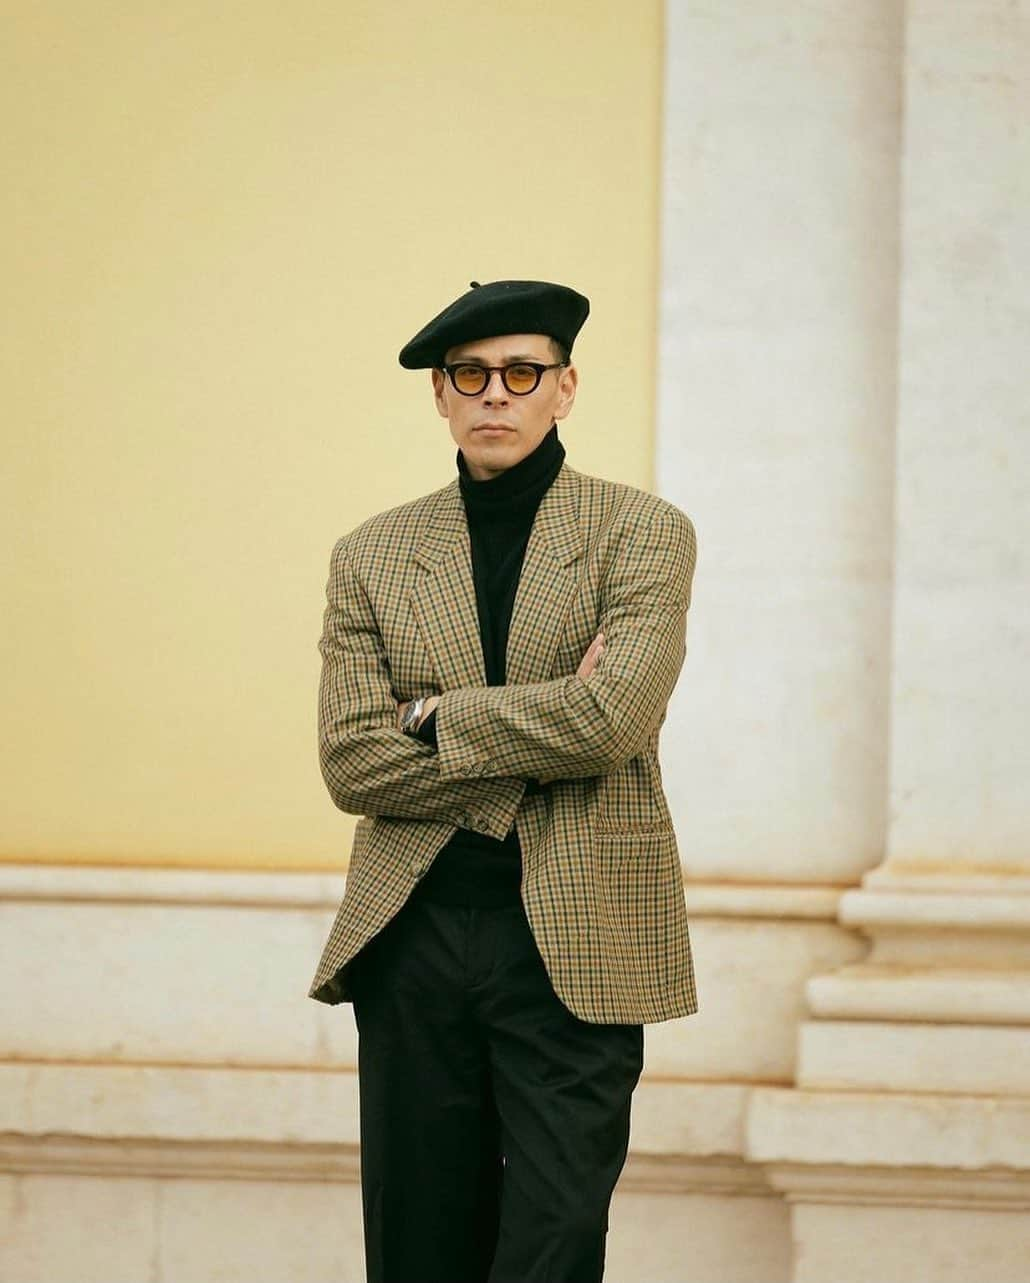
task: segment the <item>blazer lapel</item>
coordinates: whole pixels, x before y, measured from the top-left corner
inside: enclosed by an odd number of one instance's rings
[[[565,619],[574,599],[578,581],[576,562],[584,550],[578,519],[578,493],[574,477],[564,466],[543,498],[532,527],[513,608],[506,655],[506,681],[512,685],[550,679]],[[467,522],[457,480],[438,493],[439,501],[421,532],[413,557],[424,570],[412,594],[412,604],[423,640],[443,690],[486,685]]]
[[[443,690],[485,685],[486,681],[479,627],[467,523],[457,480],[437,493],[439,501],[422,530],[413,555],[415,560],[427,573],[421,575],[412,595],[412,604],[423,640]]]
[[[574,599],[578,581],[578,569],[575,563],[584,550],[578,518],[578,492],[574,477],[564,465],[542,500],[530,535],[512,614],[506,656],[506,680],[508,684],[522,684],[550,679],[565,619]]]

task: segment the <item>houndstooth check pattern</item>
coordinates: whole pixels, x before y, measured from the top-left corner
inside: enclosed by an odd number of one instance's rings
[[[511,620],[505,687],[486,687],[466,519],[457,483],[370,519],[335,544],[320,649],[319,736],[321,768],[332,798],[343,811],[359,814],[345,893],[309,993],[327,1004],[348,1000],[347,963],[399,910],[435,856],[460,825],[501,839],[515,823],[523,851],[522,897],[529,923],[557,994],[576,1016],[592,1022],[653,1022],[696,1012],[697,998],[677,846],[658,768],[658,735],[682,662],[697,543],[691,521],[673,505],[646,492],[576,472],[565,464],[540,504],[528,545]],[[397,701],[437,693],[437,751],[397,730]],[[605,634],[605,652],[590,679],[575,677],[580,660],[600,627]],[[539,778],[548,787],[524,797],[526,778]]]

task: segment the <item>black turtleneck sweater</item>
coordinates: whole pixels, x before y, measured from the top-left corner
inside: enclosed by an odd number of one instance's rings
[[[534,451],[518,463],[490,481],[473,480],[460,449],[457,455],[459,485],[469,530],[476,600],[487,685],[505,685],[507,644],[513,606],[529,537],[539,504],[561,468],[565,454],[555,424]],[[442,903],[461,903],[485,907],[517,902],[520,894],[521,849],[514,825],[502,841],[461,828],[439,853],[415,892],[426,899]],[[426,718],[417,732],[419,738],[436,747],[435,711]],[[527,791],[534,792],[540,787],[530,780]]]

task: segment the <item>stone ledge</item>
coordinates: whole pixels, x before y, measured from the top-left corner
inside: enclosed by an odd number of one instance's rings
[[[962,893],[998,893],[1006,895],[1030,895],[1030,876],[1025,865],[985,865],[917,860],[908,861],[892,858],[866,872],[862,880],[863,889],[914,892],[921,894]]]
[[[0,1135],[0,1172],[16,1174],[114,1177],[333,1183],[356,1184],[360,1178],[360,1157],[357,1145],[284,1142],[277,1144],[192,1142],[125,1137],[118,1140],[63,1134],[32,1136],[8,1133]],[[620,1191],[658,1194],[757,1197],[778,1197],[761,1170],[741,1160],[697,1160],[674,1156],[639,1155],[631,1151],[619,1184]]]
[[[1030,1030],[1024,1027],[993,1024],[956,1024],[852,1022],[823,1020],[803,1023],[799,1031],[796,1085],[803,1089],[879,1091],[887,1093],[954,1093],[969,1096],[1030,1097]]]
[[[29,1137],[76,1136],[105,1142],[152,1141],[192,1144],[357,1145],[359,1130],[356,1074],[349,1071],[286,1071],[201,1066],[48,1064],[26,1062],[0,1064],[0,1133]]]
[[[890,888],[886,880],[874,890],[858,889],[845,891],[840,900],[838,914],[841,925],[873,931],[879,928],[948,929],[988,932],[1030,933],[1030,895],[1013,893],[999,889],[990,893],[953,887],[931,891]]]
[[[846,888],[832,885],[797,885],[782,883],[767,884],[695,881],[685,878],[685,890],[689,916],[694,917],[755,918],[788,921],[793,919],[836,922],[839,901]]]
[[[345,885],[345,875],[324,873],[165,869],[122,866],[37,865],[0,863],[0,901],[80,902],[238,906],[335,910],[341,901]]]
[[[750,1086],[746,1084],[650,1080],[645,1075],[632,1098],[631,1149],[638,1154],[658,1158],[672,1154],[707,1160],[722,1159],[742,1160],[744,1155],[745,1124]]]
[[[171,1177],[179,1178],[335,1182],[355,1183],[359,1178],[358,1145],[285,1142],[274,1144],[159,1140],[129,1137],[116,1140],[65,1134],[30,1136],[8,1133],[0,1135],[0,1171],[22,1174],[152,1178]]]
[[[92,866],[57,864],[0,864],[0,901],[27,901],[202,905],[336,910],[344,894],[346,873],[236,871],[151,868],[136,866]],[[836,920],[838,903],[845,887],[837,885],[692,881],[684,875],[690,913],[697,916],[791,919]]]
[[[746,1157],[762,1165],[903,1170],[920,1169],[949,1174],[1007,1172],[1015,1179],[1030,1176],[1030,1098],[986,1098],[957,1094],[921,1095],[863,1091],[822,1091],[757,1087],[750,1095],[746,1131]]]
[[[810,977],[805,986],[806,1001],[813,1016],[823,1019],[921,1021],[936,1023],[974,1023],[1008,1025],[1030,1025],[1030,978],[1023,969],[987,968],[914,968],[888,964],[862,963],[843,966],[832,974]]]
[[[779,1197],[768,1181],[762,1168],[742,1160],[720,1159],[701,1160],[680,1155],[655,1156],[631,1151],[619,1183],[620,1192],[745,1197]]]
[[[0,1063],[0,1171],[64,1174],[354,1182],[358,1171],[357,1081],[353,1072],[283,1071],[233,1067]],[[631,1150],[621,1187],[640,1192],[773,1196],[762,1170],[743,1156],[744,1125],[751,1088],[745,1084],[651,1081],[644,1077],[634,1097]]]
[[[848,1207],[876,1205],[962,1209],[976,1208],[993,1211],[1030,1211],[1030,1173],[1017,1173],[1004,1169],[986,1169],[971,1173],[960,1172],[945,1174],[928,1167],[892,1168],[870,1166],[861,1168],[827,1165],[769,1164],[764,1170],[772,1188],[783,1194],[790,1203],[842,1205]]]
[[[0,903],[0,970],[23,977],[2,1001],[5,1056],[23,1061],[187,1065],[346,1070],[356,1065],[357,1043],[352,1008],[314,1003],[307,997],[310,979],[329,932],[337,894],[321,876],[94,869],[65,869],[0,865],[0,880],[10,897]],[[855,961],[869,950],[857,933],[840,928],[830,912],[836,898],[817,888],[735,887],[708,884],[703,905],[692,916],[702,1010],[690,1019],[649,1026],[646,1040],[646,1072],[680,1080],[787,1083],[794,1081],[796,1026],[805,1014],[803,991],[807,978]],[[23,965],[28,956],[42,960],[36,967]]]
[[[98,1142],[153,1141],[199,1145],[356,1145],[359,1137],[357,1076],[350,1070],[300,1070],[235,1067],[23,1062],[0,1063],[0,1132],[29,1138],[53,1135],[84,1137]],[[651,1080],[645,1074],[633,1098],[631,1149],[650,1160],[674,1156],[733,1162],[743,1160],[744,1125],[750,1088],[747,1084]]]
[[[919,878],[914,875],[900,880],[878,870],[878,876],[867,875],[862,888],[846,891],[839,903],[839,921],[843,927],[859,930],[873,941],[868,962],[931,972],[941,968],[970,971],[1030,970],[1030,896],[1022,889],[1027,879],[936,877]]]

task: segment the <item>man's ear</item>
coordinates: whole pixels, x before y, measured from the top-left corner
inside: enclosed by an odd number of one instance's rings
[[[449,418],[449,413],[447,408],[445,387],[446,377],[443,371],[434,368],[431,372],[431,379],[436,407],[440,417]]]
[[[562,419],[567,416],[573,405],[578,385],[578,372],[575,366],[569,365],[560,371],[560,376],[558,386],[559,398],[554,413],[555,419]]]

